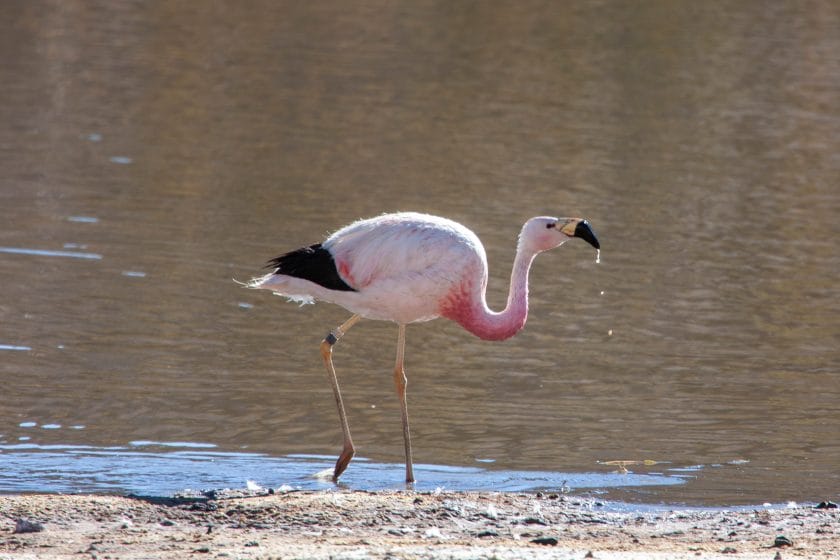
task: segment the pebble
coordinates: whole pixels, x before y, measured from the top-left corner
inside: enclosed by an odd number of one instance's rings
[[[15,523],[14,534],[29,533],[40,532],[44,530],[44,526],[40,523],[31,521],[24,519],[17,519]]]
[[[497,537],[499,536],[497,532],[492,530],[487,530],[477,533],[476,537],[478,538]]]
[[[780,535],[776,537],[772,546],[778,548],[790,546],[793,546],[793,542],[790,539],[783,535]]]

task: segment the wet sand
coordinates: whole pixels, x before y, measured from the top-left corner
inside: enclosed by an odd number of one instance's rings
[[[597,558],[608,559],[653,558],[840,558],[840,517],[838,510],[809,507],[773,509],[761,507],[747,510],[674,510],[615,512],[608,504],[556,494],[367,492],[340,491],[295,491],[252,496],[213,494],[192,498],[144,498],[92,495],[17,495],[0,497],[0,558],[324,558]]]

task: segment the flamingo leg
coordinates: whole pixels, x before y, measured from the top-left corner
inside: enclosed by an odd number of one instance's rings
[[[338,478],[344,471],[353,457],[355,452],[354,448],[335,370],[332,359],[332,348],[338,341],[354,324],[360,320],[361,316],[357,314],[351,317],[341,325],[332,331],[325,337],[320,346],[322,356],[329,374],[338,410],[343,436],[343,449],[336,463],[333,476],[333,481],[337,482]]]
[[[396,362],[394,372],[394,379],[398,396],[400,401],[405,450],[406,482],[411,483],[415,482],[413,471],[413,465],[406,395],[407,378],[404,369],[405,329],[405,324],[400,324],[398,341]]]

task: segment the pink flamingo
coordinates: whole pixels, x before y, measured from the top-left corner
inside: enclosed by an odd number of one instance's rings
[[[417,213],[394,213],[355,222],[337,231],[323,242],[287,253],[269,261],[272,272],[249,282],[247,287],[270,290],[298,302],[324,301],[340,305],[354,314],[348,320],[330,332],[321,343],[321,353],[330,377],[343,433],[343,448],[334,468],[333,481],[337,480],[347,467],[355,452],[332,358],[332,347],[361,317],[396,322],[399,328],[394,380],[400,402],[406,461],[406,483],[414,482],[406,393],[407,379],[403,368],[406,324],[446,317],[482,339],[501,340],[511,337],[525,326],[528,309],[528,274],[533,259],[539,253],[558,246],[573,237],[579,237],[598,249],[600,245],[588,222],[578,218],[535,217],[525,222],[519,237],[506,306],[500,313],[489,309],[485,299],[488,271],[485,249],[476,234],[461,224],[444,218]]]

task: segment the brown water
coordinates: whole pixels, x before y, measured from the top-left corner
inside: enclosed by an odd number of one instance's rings
[[[574,6],[554,2],[156,3],[38,1],[0,3],[0,463],[14,490],[65,490],[79,464],[72,447],[127,450],[149,442],[212,445],[216,451],[277,458],[338,453],[341,433],[317,346],[326,332],[349,315],[329,305],[298,307],[268,294],[242,290],[231,279],[246,280],[275,254],[311,243],[355,218],[407,209],[447,215],[472,227],[486,244],[491,270],[490,305],[503,307],[516,233],[530,215],[581,215],[589,218],[602,242],[601,264],[585,243],[572,243],[536,259],[529,324],[520,335],[504,343],[481,342],[445,320],[408,328],[407,367],[415,462],[499,473],[613,473],[612,460],[660,460],[631,472],[682,477],[684,484],[620,490],[605,481],[607,495],[631,500],[726,504],[837,499],[840,486],[840,247],[840,6],[835,2],[608,2]],[[396,326],[364,321],[339,343],[336,362],[359,455],[400,479],[403,444],[391,378]],[[51,444],[58,448],[52,478],[26,478]],[[369,472],[356,486],[374,487],[378,473],[357,460],[347,474]],[[274,465],[260,483],[285,483],[283,463]]]

